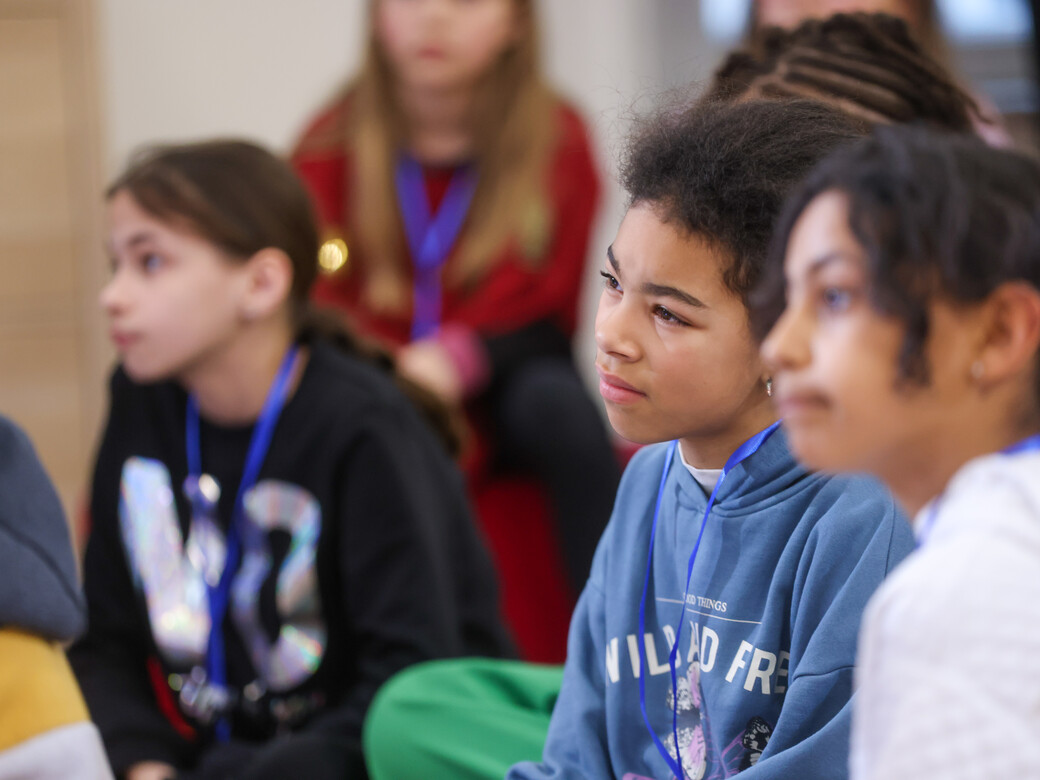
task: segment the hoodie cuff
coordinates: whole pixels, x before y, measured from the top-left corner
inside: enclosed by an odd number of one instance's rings
[[[462,388],[464,398],[471,398],[486,387],[490,378],[490,362],[483,342],[477,333],[471,329],[458,324],[442,325],[437,334],[436,339],[448,354],[458,374]]]

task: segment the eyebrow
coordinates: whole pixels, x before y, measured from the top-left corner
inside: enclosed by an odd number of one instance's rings
[[[676,287],[669,285],[664,285],[652,282],[645,282],[640,288],[640,292],[645,295],[659,297],[668,297],[679,301],[691,307],[705,309],[709,308],[706,303]],[[611,244],[607,249],[607,255],[608,261],[616,274],[620,275],[620,266],[613,253]]]
[[[130,249],[153,242],[157,238],[152,234],[146,230],[141,232],[133,234],[124,244],[124,248]],[[106,241],[104,249],[110,254],[114,253],[115,248],[111,241]]]
[[[805,273],[805,277],[811,277],[817,275],[827,266],[835,262],[844,261],[856,263],[859,259],[842,250],[833,250],[817,258],[810,263]]]

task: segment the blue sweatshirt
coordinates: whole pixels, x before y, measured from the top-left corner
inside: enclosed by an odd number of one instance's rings
[[[692,573],[676,662],[679,746],[687,779],[714,780],[748,770],[741,780],[837,778],[847,777],[852,675],[858,627],[865,603],[885,576],[913,548],[912,532],[888,493],[876,482],[860,477],[827,477],[807,472],[794,461],[781,430],[725,477],[710,515]],[[663,490],[646,601],[646,634],[639,638],[640,602],[647,573],[650,534],[667,444],[641,449],[625,471],[611,520],[598,547],[591,574],[572,621],[563,684],[553,715],[542,763],[516,765],[508,780],[539,778],[670,778],[674,776],[652,740],[640,712],[640,642],[646,658],[646,711],[656,734],[674,758],[673,695],[668,656],[678,628],[688,566],[708,497],[676,455]]]

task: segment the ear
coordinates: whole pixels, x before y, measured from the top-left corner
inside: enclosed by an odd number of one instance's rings
[[[245,290],[241,299],[240,312],[244,320],[253,321],[269,317],[278,311],[289,300],[293,278],[293,268],[292,261],[284,251],[274,248],[265,248],[252,256],[245,264]]]
[[[972,369],[972,378],[978,386],[986,388],[998,385],[1025,373],[1032,384],[1040,342],[1040,291],[1025,282],[1010,282],[999,286],[988,298],[985,304],[986,328],[982,345]]]

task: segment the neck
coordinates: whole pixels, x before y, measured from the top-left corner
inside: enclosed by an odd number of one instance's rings
[[[1028,431],[1018,427],[971,425],[970,430],[960,429],[949,430],[945,434],[932,438],[927,449],[917,453],[904,453],[897,463],[893,460],[887,469],[876,471],[908,514],[913,517],[930,501],[943,492],[951,479],[964,464],[978,457],[999,452],[1040,430],[1040,425]]]
[[[181,374],[177,379],[188,393],[195,397],[201,415],[211,422],[221,425],[244,425],[254,422],[259,417],[282,360],[293,341],[291,329],[275,327],[273,323],[259,323],[254,327],[240,334],[233,343]],[[305,361],[297,360],[294,372],[290,379],[290,393],[295,390]]]
[[[723,430],[680,438],[683,457],[690,466],[700,469],[722,469],[731,455],[748,439],[777,421],[778,415],[771,401],[767,400],[750,409],[737,420]]]
[[[409,150],[421,162],[437,165],[449,165],[458,163],[472,155],[474,141],[471,113],[475,91],[469,87],[447,88],[436,90],[402,87],[398,91],[400,105],[409,129],[407,142]]]

